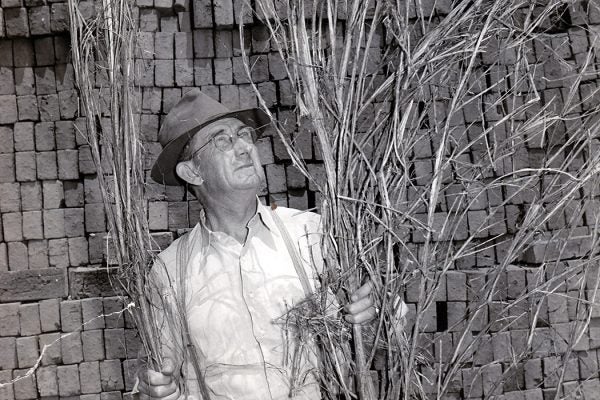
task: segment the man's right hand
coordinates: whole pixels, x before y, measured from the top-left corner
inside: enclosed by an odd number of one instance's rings
[[[160,372],[149,369],[141,370],[138,375],[139,381],[138,388],[140,395],[140,400],[152,400],[156,399],[169,400],[177,400],[186,398],[180,393],[178,382],[177,384],[174,374],[176,367],[175,362],[169,358],[165,358]]]

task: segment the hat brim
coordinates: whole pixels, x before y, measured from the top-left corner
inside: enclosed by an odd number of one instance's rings
[[[190,140],[204,127],[211,123],[224,118],[235,118],[240,120],[247,125],[257,129],[258,137],[261,137],[263,132],[270,122],[269,116],[262,110],[257,108],[229,112],[217,115],[174,139],[165,146],[155,162],[151,171],[151,177],[155,182],[171,186],[178,186],[184,183],[177,175],[175,171],[176,166],[180,159],[181,153]]]

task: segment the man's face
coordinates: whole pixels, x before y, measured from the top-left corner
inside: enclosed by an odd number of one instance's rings
[[[195,135],[190,144],[193,153],[197,152],[193,157],[194,164],[199,170],[204,181],[203,185],[207,191],[213,191],[213,194],[221,192],[227,193],[238,190],[253,190],[258,191],[265,178],[255,145],[238,136],[238,133],[243,136],[244,130],[249,128],[242,122],[234,118],[226,118],[214,122],[208,125]],[[229,137],[233,143],[224,150],[217,148],[214,144],[229,144]]]

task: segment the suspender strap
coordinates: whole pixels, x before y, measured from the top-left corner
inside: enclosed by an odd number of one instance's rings
[[[271,208],[273,220],[281,234],[297,274],[299,278],[306,297],[310,296],[312,294],[312,290],[309,281],[304,265],[296,247],[288,231],[280,217],[276,212],[276,206],[272,204]]]

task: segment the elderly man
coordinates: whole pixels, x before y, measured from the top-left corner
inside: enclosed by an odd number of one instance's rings
[[[139,373],[139,389],[142,398],[201,398],[200,392],[208,393],[211,399],[260,400],[290,398],[312,400],[321,398],[314,372],[318,362],[314,347],[309,344],[298,361],[293,362],[286,333],[276,321],[315,289],[316,275],[321,267],[318,250],[319,240],[319,216],[313,213],[281,207],[274,209],[263,206],[256,195],[266,179],[254,144],[269,120],[260,109],[230,111],[196,89],[191,89],[167,115],[158,136],[163,148],[152,170],[153,180],[168,185],[185,185],[201,203],[204,213],[202,220],[188,234],[177,240],[159,256],[160,261],[155,266],[155,283],[161,288],[172,288],[183,301],[185,319],[180,337],[163,328],[163,363],[161,371],[146,370]],[[352,295],[352,302],[345,307],[347,322],[358,324],[371,320],[377,314],[370,295],[371,285],[365,284]],[[184,353],[191,345],[200,359],[200,370],[189,367]],[[172,310],[158,310],[161,321],[176,308],[167,291],[159,289],[159,295]],[[198,373],[202,375],[201,384],[195,378]]]

